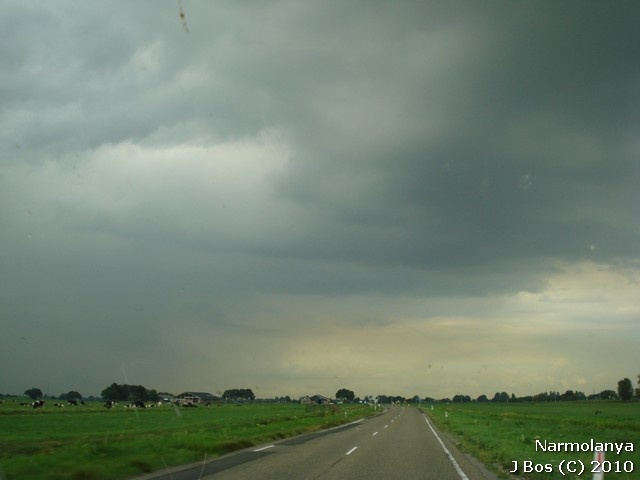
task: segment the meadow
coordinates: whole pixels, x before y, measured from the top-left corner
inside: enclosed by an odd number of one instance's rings
[[[339,407],[309,409],[299,404],[232,404],[194,408],[179,408],[168,405],[144,409],[127,409],[120,405],[108,410],[99,402],[85,406],[57,408],[46,403],[44,409],[35,409],[7,400],[0,407],[0,480],[42,479],[91,479],[104,480],[129,478],[148,472],[204,460],[247,447],[348,422],[377,412],[367,406],[343,405]],[[604,478],[626,480],[640,477],[635,468],[640,466],[640,403],[576,401],[538,404],[516,403],[467,403],[422,405],[423,409],[437,426],[451,435],[463,451],[468,451],[506,479],[516,460],[521,470],[509,478],[530,479],[591,478],[590,463],[593,459],[593,452],[556,452],[536,450],[536,440],[550,442],[602,442],[633,443],[634,452],[606,453],[606,460],[611,462],[611,471]],[[562,476],[558,466],[562,460],[581,460],[588,469],[581,475]],[[538,468],[552,471],[524,472],[525,460]]]
[[[83,406],[58,408],[52,406],[53,400],[46,403],[43,409],[35,409],[7,400],[0,405],[0,480],[37,479],[41,480],[84,479],[99,480],[122,479],[170,467],[209,459],[236,450],[267,442],[348,422],[376,412],[369,406],[343,405],[339,409],[321,408],[308,409],[301,404],[250,404],[184,408],[167,405],[147,409],[124,408],[120,405],[108,410],[99,402]]]
[[[616,442],[633,444],[633,452],[605,452],[605,467],[611,470],[603,475],[606,480],[627,480],[640,478],[640,402],[600,401],[577,401],[538,404],[524,403],[481,403],[435,404],[432,409],[427,405],[422,408],[440,429],[451,434],[463,451],[467,451],[506,478],[545,480],[573,478],[592,479],[591,462],[595,458],[592,452],[555,451],[536,449],[536,441],[552,443],[569,442]],[[578,460],[582,461],[586,468],[582,475],[565,471],[579,466]],[[518,462],[519,471],[509,477],[506,473],[514,468],[514,461]],[[576,463],[567,465],[567,461],[576,461]]]

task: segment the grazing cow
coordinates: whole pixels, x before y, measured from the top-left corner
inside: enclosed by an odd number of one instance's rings
[[[104,405],[105,408],[109,409],[116,405],[116,402],[109,400],[107,400]]]
[[[67,402],[72,406],[78,406],[78,404],[77,400],[73,399],[68,399]]]
[[[42,408],[44,405],[44,400],[36,400],[36,401],[31,404],[31,405],[34,409],[38,408]]]

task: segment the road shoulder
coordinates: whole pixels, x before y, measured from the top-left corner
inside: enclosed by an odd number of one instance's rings
[[[424,410],[419,409],[427,422],[435,432],[469,480],[499,480],[497,474],[490,470],[486,465],[471,454],[467,452],[462,452],[459,448],[459,443],[455,437],[447,432],[441,431],[435,424],[429,416]]]

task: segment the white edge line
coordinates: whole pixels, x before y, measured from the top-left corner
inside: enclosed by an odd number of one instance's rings
[[[425,414],[423,414],[425,420],[427,424],[437,439],[445,453],[454,467],[456,471],[462,480],[469,480],[468,478],[461,468],[455,460],[453,456],[444,444],[432,426]]]
[[[258,449],[253,450],[254,452],[258,452],[274,447],[275,445],[271,444],[273,445],[269,445]]]
[[[358,446],[354,447],[347,452],[346,453],[345,455],[349,455],[355,451],[358,447],[356,447]]]

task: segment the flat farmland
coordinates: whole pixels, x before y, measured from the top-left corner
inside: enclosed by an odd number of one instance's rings
[[[301,404],[260,404],[226,405],[192,408],[181,408],[168,405],[152,408],[125,408],[120,405],[108,410],[100,403],[78,406],[53,407],[55,400],[47,401],[43,409],[35,409],[7,400],[0,407],[0,479],[12,480],[33,479],[93,479],[104,480],[125,478],[173,466],[210,459],[235,450],[270,441],[341,424],[376,413],[371,407],[345,405],[338,409],[318,409],[308,410]]]
[[[451,434],[461,447],[507,478],[507,473],[517,466],[519,470],[509,478],[528,479],[592,478],[592,464],[595,455],[590,448],[591,442],[614,442],[625,447],[619,452],[605,452],[605,469],[605,479],[628,480],[640,478],[640,402],[627,403],[614,401],[578,401],[534,404],[526,403],[515,403],[505,404],[483,403],[439,404],[422,408],[440,429]],[[568,471],[580,466],[580,461],[585,468],[581,475]],[[576,447],[562,445],[565,443],[580,444],[578,451],[565,451]],[[540,447],[546,443],[546,452]],[[634,448],[632,452],[625,451],[630,447]]]

